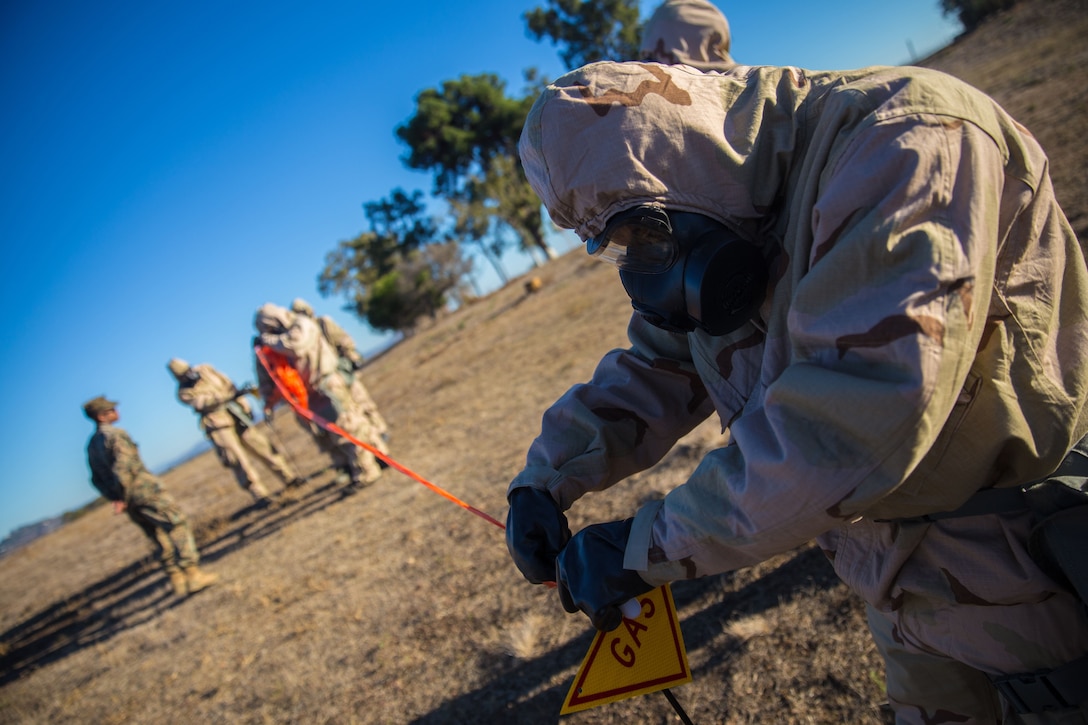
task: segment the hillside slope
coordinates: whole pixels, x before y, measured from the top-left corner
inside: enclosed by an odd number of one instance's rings
[[[279,410],[273,424],[309,482],[275,510],[255,511],[210,452],[167,473],[165,482],[195,523],[208,569],[220,573],[223,583],[188,599],[174,598],[135,526],[103,507],[0,560],[0,723],[298,722],[313,723],[552,723],[592,636],[584,617],[564,615],[551,592],[525,583],[509,562],[501,531],[394,470],[355,496],[343,496],[320,454],[288,411]],[[575,250],[535,272],[545,283],[539,292],[527,295],[519,282],[438,321],[367,365],[364,379],[392,426],[391,454],[401,464],[500,520],[505,516],[505,485],[522,463],[545,407],[574,383],[588,378],[602,353],[624,343],[629,304],[612,269]],[[812,547],[803,547],[752,569],[673,587],[695,682],[673,691],[694,723],[882,723],[882,665],[867,635],[862,608]],[[1085,86],[1079,82],[1087,17],[1081,0],[1032,0],[922,62],[969,79],[1007,104],[1050,150],[1057,193],[1083,233],[1088,220],[1084,154]],[[630,515],[640,503],[683,482],[707,448],[723,443],[720,428],[711,420],[692,433],[656,468],[575,506],[571,528]],[[674,723],[673,710],[661,695],[649,695],[565,717],[571,723]]]
[[[1051,174],[1057,197],[1083,246],[1088,242],[1088,124],[1088,85],[1080,78],[1088,64],[1088,46],[1082,41],[1088,29],[1088,0],[1036,0],[1020,3],[1008,11],[987,21],[978,31],[942,49],[917,64],[950,73],[987,92],[1035,135],[1051,159]]]

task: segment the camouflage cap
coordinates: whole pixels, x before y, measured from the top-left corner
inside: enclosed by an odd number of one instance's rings
[[[84,403],[83,409],[86,416],[92,420],[96,419],[97,415],[104,412],[115,409],[119,402],[109,400],[103,396],[98,396]]]

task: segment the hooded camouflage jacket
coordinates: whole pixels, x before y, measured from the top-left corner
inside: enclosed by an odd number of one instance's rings
[[[733,570],[793,548],[860,516],[877,520],[956,508],[981,487],[1013,485],[1047,475],[1088,427],[1088,277],[1082,252],[1052,193],[1046,158],[1034,138],[986,96],[947,75],[918,68],[873,68],[841,73],[743,65],[726,74],[705,74],[684,66],[598,63],[570,73],[547,88],[530,113],[519,146],[527,176],[556,223],[588,238],[618,212],[644,202],[708,215],[761,245],[772,279],[757,319],[726,336],[668,334],[634,317],[628,329],[632,347],[605,355],[589,384],[575,386],[545,413],[542,433],[530,448],[525,467],[510,485],[547,488],[564,510],[587,491],[600,490],[658,461],[677,440],[714,411],[731,431],[730,445],[709,452],[687,482],[637,512],[624,564],[655,583]],[[855,579],[887,582],[895,565],[872,560]]]

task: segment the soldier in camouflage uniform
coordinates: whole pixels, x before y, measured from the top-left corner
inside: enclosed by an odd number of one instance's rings
[[[590,253],[615,264],[635,310],[628,331],[631,347],[606,354],[589,382],[572,388],[547,411],[523,469],[510,483],[506,541],[516,565],[531,582],[556,580],[564,608],[585,611],[602,630],[619,625],[621,603],[662,583],[736,570],[817,539],[839,575],[866,603],[872,631],[887,664],[887,692],[899,723],[1085,722],[1088,622],[1082,602],[1029,555],[1030,511],[1018,510],[933,520],[926,515],[957,510],[982,490],[1011,488],[1048,476],[1088,430],[1088,277],[1082,250],[1053,195],[1046,156],[1034,138],[987,96],[947,75],[919,68],[872,68],[847,72],[812,72],[790,67],[737,67],[724,74],[646,63],[595,63],[549,84],[530,112],[518,147],[529,181],[559,226],[577,231]],[[654,465],[684,435],[715,412],[732,438],[707,454],[687,481],[626,520],[590,525],[571,537],[564,513],[578,498]]]
[[[640,54],[642,60],[666,64],[685,64],[707,71],[728,71],[736,65],[730,54],[731,36],[727,19],[717,7],[705,0],[665,0],[654,12],[642,28]]]
[[[339,365],[340,356],[324,336],[314,320],[269,302],[258,309],[254,322],[258,333],[256,343],[285,356],[299,374],[306,389],[310,411],[365,443],[373,445],[379,437],[361,408],[352,396],[350,386]],[[353,489],[371,484],[379,478],[382,470],[373,454],[343,437],[326,431],[315,424],[310,425],[317,442],[333,459],[334,463],[348,473]],[[279,396],[270,378],[265,374],[258,378],[262,396],[268,402]]]
[[[262,429],[258,428],[253,420],[250,404],[229,378],[208,364],[190,365],[182,359],[174,358],[169,361],[168,368],[178,382],[178,401],[190,407],[200,415],[200,427],[215,447],[220,461],[232,471],[240,487],[249,492],[256,502],[265,504],[272,500],[247,452],[258,456],[290,487],[301,485],[302,479]]]
[[[308,317],[316,322],[325,338],[336,350],[340,357],[340,367],[350,387],[352,397],[368,419],[370,427],[378,434],[374,444],[375,448],[388,456],[388,425],[361,379],[360,370],[364,363],[363,357],[358,351],[354,341],[347,332],[328,315],[316,316],[312,307],[302,297],[292,301],[291,310],[297,314]]]
[[[189,522],[170,496],[162,488],[161,481],[147,469],[141,459],[136,445],[125,431],[113,425],[119,418],[116,402],[99,395],[82,406],[86,416],[96,423],[96,432],[89,441],[87,450],[92,484],[107,500],[114,502],[115,513],[125,512],[151,541],[176,593],[192,594],[216,583],[218,576],[199,569],[199,554]]]

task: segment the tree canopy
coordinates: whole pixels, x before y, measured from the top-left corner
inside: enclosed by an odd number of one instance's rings
[[[487,73],[443,82],[440,88],[424,89],[417,96],[415,113],[408,122],[396,129],[396,136],[408,146],[409,152],[402,159],[408,168],[434,172],[434,192],[441,196],[458,195],[467,173],[476,168],[486,173],[495,158],[505,156],[516,156],[516,145],[525,119],[534,99],[529,97],[518,99],[506,96],[504,81],[494,74]]]
[[[593,62],[604,60],[624,61],[637,59],[640,43],[639,7],[637,0],[548,0],[546,8],[538,7],[525,13],[524,17],[530,36],[539,41],[547,37],[557,46],[560,57],[568,70]]]
[[[444,82],[440,89],[425,89],[417,97],[415,114],[395,132],[410,148],[403,160],[408,167],[432,172],[434,176],[434,194],[446,199],[462,215],[457,228],[480,231],[485,225],[469,223],[465,215],[482,214],[501,221],[521,237],[524,246],[537,246],[549,257],[553,256],[544,233],[540,204],[524,176],[517,153],[517,142],[536,93],[516,99],[506,95],[505,83],[494,74],[481,74]]]
[[[422,192],[407,193],[396,188],[387,199],[363,204],[371,228],[349,240],[341,241],[335,249],[328,253],[318,281],[319,292],[324,296],[340,294],[349,298],[351,311],[375,329],[410,332],[421,318],[428,315],[432,317],[447,304],[449,293],[457,288],[472,266],[452,241],[440,237],[435,221],[427,215]]]
[[[941,11],[946,15],[955,15],[964,27],[965,32],[969,32],[975,29],[986,18],[1000,11],[1008,9],[1015,5],[1016,0],[940,0]]]
[[[414,114],[394,132],[407,149],[402,161],[406,167],[432,174],[432,196],[445,201],[452,214],[442,226],[427,214],[422,192],[393,191],[388,198],[362,205],[370,227],[355,237],[341,242],[327,256],[317,283],[322,296],[343,295],[350,300],[349,309],[376,329],[410,331],[421,317],[435,314],[457,290],[472,266],[463,248],[474,244],[495,267],[501,280],[507,279],[499,261],[514,237],[523,250],[539,249],[547,258],[555,256],[545,237],[545,220],[540,201],[527,183],[516,148],[526,117],[543,83],[534,69],[526,69],[523,95],[508,95],[505,82],[494,73],[464,75],[418,92]],[[601,59],[624,60],[636,58],[640,30],[638,0],[547,0],[545,5],[524,14],[528,34],[538,40],[550,38],[568,69]]]

